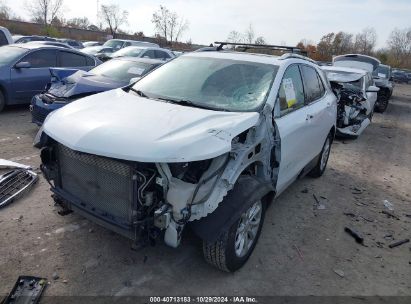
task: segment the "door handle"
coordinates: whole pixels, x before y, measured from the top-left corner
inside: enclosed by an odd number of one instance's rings
[[[314,118],[314,115],[310,114],[307,114],[306,120],[308,121],[309,120]]]

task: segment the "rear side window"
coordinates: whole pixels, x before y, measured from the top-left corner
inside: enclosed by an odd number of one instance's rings
[[[6,45],[8,44],[8,40],[7,40],[6,36],[3,31],[0,30],[0,46]]]
[[[157,58],[155,57],[155,53],[154,50],[148,50],[144,53],[143,57],[147,57],[153,59]]]
[[[86,57],[87,65],[88,66],[95,66],[95,60],[90,57]]]
[[[306,99],[306,103],[310,103],[321,98],[324,94],[324,87],[317,72],[314,68],[304,65],[302,66],[301,66],[304,82],[305,93]]]
[[[56,51],[54,50],[40,50],[32,52],[19,61],[22,62],[28,62],[31,64],[31,68],[38,68],[55,67],[57,66]]]
[[[281,115],[284,115],[290,112],[300,108],[304,106],[305,97],[304,96],[304,90],[301,76],[300,71],[297,65],[291,65],[286,71],[282,80],[279,92],[279,101],[280,105]]]
[[[158,59],[166,59],[170,58],[170,55],[167,53],[163,51],[155,50],[155,57]]]
[[[74,53],[61,51],[63,52],[59,52],[59,59],[60,67],[78,67],[87,66],[86,56]]]

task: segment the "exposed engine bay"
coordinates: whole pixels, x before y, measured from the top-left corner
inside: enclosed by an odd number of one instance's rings
[[[331,82],[331,85],[334,92],[338,99],[337,126],[337,130],[343,133],[350,135],[359,135],[370,123],[370,110],[366,102],[366,98],[360,89],[355,85],[348,83],[341,83]]]

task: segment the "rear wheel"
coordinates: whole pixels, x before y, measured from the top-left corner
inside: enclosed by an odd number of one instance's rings
[[[223,271],[230,272],[236,271],[244,265],[253,251],[260,235],[264,219],[265,210],[265,206],[260,200],[253,203],[246,211],[242,213],[239,219],[230,227],[228,231],[222,234],[216,241],[212,242],[203,241],[203,253],[206,261],[212,265]]]
[[[330,132],[327,137],[323,146],[320,156],[316,165],[309,173],[310,176],[314,177],[318,177],[322,176],[326,168],[328,162],[329,156],[331,150],[332,138],[332,133]]]
[[[0,91],[0,112],[4,109],[5,105],[5,100],[3,92]]]
[[[383,113],[385,112],[388,106],[389,100],[389,92],[383,92],[379,98],[377,106],[375,108],[376,112]]]

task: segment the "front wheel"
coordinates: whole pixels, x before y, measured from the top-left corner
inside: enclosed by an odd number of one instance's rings
[[[223,271],[230,272],[236,271],[244,265],[253,251],[260,235],[264,219],[265,209],[265,205],[259,200],[251,205],[229,229],[228,231],[223,233],[217,240],[213,242],[203,241],[203,252],[205,260],[212,265]]]
[[[309,172],[309,175],[313,177],[318,177],[322,176],[326,168],[328,162],[329,156],[331,150],[332,138],[332,133],[330,132],[327,137],[324,144],[317,163],[315,167]]]

